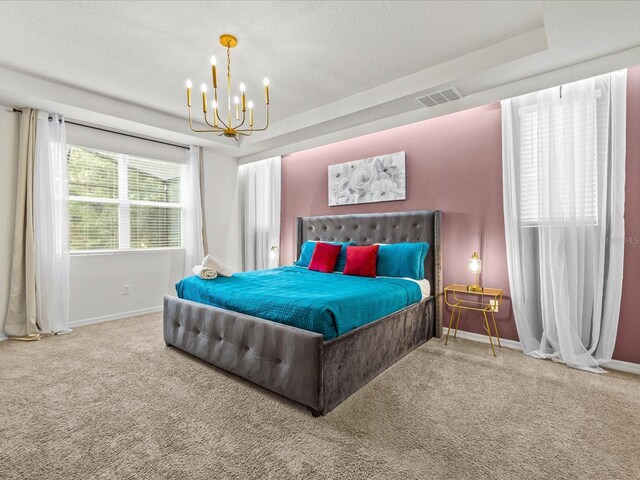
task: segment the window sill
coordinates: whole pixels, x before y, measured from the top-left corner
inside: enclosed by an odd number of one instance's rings
[[[104,256],[128,254],[139,254],[162,253],[171,253],[184,251],[185,249],[181,247],[169,247],[167,248],[159,248],[137,249],[129,249],[99,250],[73,251],[69,254],[73,257],[92,256]]]

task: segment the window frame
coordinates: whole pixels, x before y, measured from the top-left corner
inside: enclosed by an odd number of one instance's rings
[[[128,159],[131,155],[72,144],[67,144],[67,148],[76,148],[107,153],[117,158],[118,166],[118,198],[111,198],[68,195],[68,201],[99,204],[109,204],[118,206],[118,249],[99,249],[77,250],[70,249],[70,256],[118,255],[116,254],[140,253],[177,252],[185,250],[184,241],[184,207],[183,196],[186,184],[186,165],[182,163],[143,157],[133,157],[169,163],[175,163],[180,166],[181,171],[180,178],[181,187],[180,196],[181,202],[159,202],[136,200],[129,200],[128,171]],[[181,219],[180,246],[140,248],[130,248],[130,206],[140,206],[179,209]]]

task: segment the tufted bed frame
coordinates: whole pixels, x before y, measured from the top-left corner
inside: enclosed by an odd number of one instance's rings
[[[353,241],[357,244],[390,243],[427,241],[430,247],[425,263],[425,276],[430,282],[431,296],[413,305],[326,342],[321,334],[210,306],[168,296],[164,298],[163,330],[165,342],[208,362],[309,407],[314,416],[324,415],[356,391],[407,354],[435,336],[440,337],[442,332],[441,220],[441,211],[416,211],[410,212],[303,217],[297,219],[297,254],[305,240],[336,241]]]

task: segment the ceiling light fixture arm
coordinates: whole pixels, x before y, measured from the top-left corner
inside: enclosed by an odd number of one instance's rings
[[[216,129],[211,130],[209,129],[197,129],[193,128],[192,121],[192,116],[191,109],[190,105],[188,109],[189,113],[189,126],[192,131],[198,133],[213,133],[219,131]],[[206,121],[206,116],[205,119]]]

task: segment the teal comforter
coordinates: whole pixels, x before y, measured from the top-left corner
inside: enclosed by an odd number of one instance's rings
[[[273,269],[239,273],[234,273],[232,277],[218,277],[212,280],[203,280],[196,276],[187,277],[176,284],[176,291],[180,298],[258,317],[322,334],[326,341],[420,301],[422,297],[420,286],[409,280],[397,278],[372,278],[344,275],[340,273],[327,274],[313,271],[297,266],[285,266]]]

